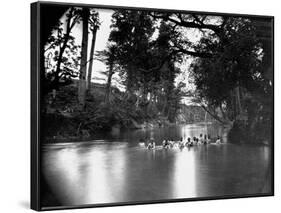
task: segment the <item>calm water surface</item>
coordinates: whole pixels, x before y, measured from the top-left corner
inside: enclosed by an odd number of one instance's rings
[[[163,199],[172,199],[247,194],[268,193],[270,183],[270,155],[271,151],[269,147],[261,146],[239,145],[227,143],[225,131],[221,127],[214,125],[194,125],[187,125],[152,129],[121,132],[114,132],[105,136],[99,136],[103,139],[85,142],[46,144],[43,148],[42,166],[43,174],[51,190],[57,197],[62,205],[74,205],[108,203],[135,201],[147,201]],[[198,137],[200,133],[213,135],[221,135],[224,141],[223,145],[203,145],[179,150],[178,148],[166,150],[159,149],[153,150],[148,150],[138,145],[139,140],[153,137],[159,146],[164,138],[169,138],[177,140],[181,137],[185,138],[194,136]]]

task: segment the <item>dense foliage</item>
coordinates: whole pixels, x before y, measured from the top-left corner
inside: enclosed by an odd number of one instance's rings
[[[224,122],[235,122],[235,128],[239,126],[245,133],[245,140],[251,140],[246,132],[254,133],[252,140],[265,140],[271,134],[270,129],[271,111],[272,89],[270,84],[270,80],[265,77],[262,69],[263,55],[262,43],[256,36],[256,30],[249,19],[237,18],[227,18],[224,23],[224,26],[219,36],[215,33],[211,33],[207,36],[201,38],[200,42],[195,48],[199,50],[211,53],[213,56],[209,58],[199,58],[192,63],[191,71],[196,87],[196,98],[200,100],[200,103],[210,109],[208,110],[219,108],[221,113],[221,120]],[[259,131],[262,129],[266,131]]]
[[[81,135],[94,134],[99,130],[110,130],[114,128],[137,128],[146,123],[156,123],[160,125],[171,122],[178,122],[179,114],[183,112],[181,102],[183,96],[192,96],[195,104],[199,105],[215,119],[221,123],[233,127],[229,137],[235,138],[237,131],[247,133],[253,139],[270,140],[272,113],[272,81],[264,75],[269,61],[265,59],[268,54],[265,43],[259,38],[254,21],[249,18],[154,12],[118,9],[113,12],[111,21],[110,32],[106,48],[101,51],[95,51],[95,40],[100,26],[99,11],[76,8],[69,8],[66,12],[63,19],[54,29],[45,46],[45,54],[46,62],[43,82],[46,119],[57,119],[64,123],[64,118],[69,120],[70,127],[65,127],[70,131],[60,130],[47,135],[65,134],[77,136]],[[92,74],[96,70],[93,66],[93,60],[100,60],[105,64],[107,69],[104,73],[106,77],[106,85],[91,84]],[[186,83],[176,81],[177,77],[181,75],[184,62],[188,59],[192,59],[191,65],[187,68],[194,86],[193,90],[186,94]],[[78,25],[81,29],[82,44],[78,46],[72,32],[73,28]],[[190,29],[194,30],[192,35],[199,37],[198,41],[188,37],[191,33]],[[90,56],[87,48],[91,40]],[[116,88],[116,82],[125,89]],[[90,31],[92,40],[87,38]]]

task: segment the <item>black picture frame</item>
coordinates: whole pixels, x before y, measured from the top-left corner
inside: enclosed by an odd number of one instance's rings
[[[38,211],[66,209],[74,209],[94,207],[119,206],[128,205],[150,204],[157,203],[177,202],[194,201],[240,198],[274,196],[274,17],[272,16],[259,15],[239,14],[212,12],[180,10],[176,10],[152,8],[130,7],[107,5],[84,4],[78,3],[45,2],[37,2],[31,3],[31,180],[30,184],[31,188],[31,209]],[[40,125],[41,94],[41,86],[40,77],[42,74],[42,70],[44,67],[44,56],[42,52],[42,47],[44,40],[44,33],[49,32],[54,23],[49,24],[49,29],[44,29],[41,22],[49,19],[45,19],[43,20],[42,17],[48,14],[42,14],[42,7],[46,6],[57,7],[64,11],[64,8],[71,7],[69,6],[103,9],[120,9],[135,10],[148,11],[178,13],[201,14],[221,16],[243,17],[263,19],[271,22],[271,33],[270,31],[272,41],[271,43],[272,57],[271,61],[272,67],[273,84],[272,125],[272,143],[271,160],[271,192],[269,193],[238,195],[229,195],[210,197],[189,198],[179,199],[163,199],[147,201],[111,203],[65,206],[43,207],[41,204],[41,198],[40,194],[42,189],[40,175],[41,177],[41,168],[40,164],[41,160],[41,151],[40,146],[41,142]],[[50,21],[55,21],[51,17]]]

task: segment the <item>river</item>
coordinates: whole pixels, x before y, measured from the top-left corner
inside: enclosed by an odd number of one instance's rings
[[[124,202],[151,201],[156,200],[209,197],[218,196],[227,196],[250,195],[260,193],[270,193],[271,155],[271,148],[261,145],[241,145],[227,142],[227,134],[222,127],[212,124],[191,124],[185,125],[129,131],[117,131],[110,134],[100,135],[95,141],[82,142],[45,144],[42,148],[42,173],[51,192],[56,195],[57,202],[65,206],[72,205],[94,204]],[[224,143],[220,145],[210,144],[181,149],[176,148],[166,150],[164,149],[148,150],[138,144],[140,140],[153,137],[157,145],[161,144],[164,138],[177,140],[181,137],[186,138],[208,133],[212,137],[221,136]],[[43,202],[47,197],[43,195]],[[52,202],[47,205],[52,206]]]

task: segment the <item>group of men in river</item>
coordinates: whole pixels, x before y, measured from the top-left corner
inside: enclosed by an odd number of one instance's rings
[[[162,148],[167,149],[177,147],[181,149],[182,149],[185,147],[191,147],[197,145],[205,145],[210,144],[212,140],[211,139],[210,135],[206,135],[200,134],[199,138],[195,137],[192,138],[192,140],[189,136],[185,142],[182,137],[179,141],[169,140],[164,139],[162,143]],[[139,143],[142,145],[146,146],[147,149],[155,149],[156,147],[156,145],[154,139],[151,139],[147,142],[149,143]],[[215,139],[214,143],[217,144],[221,144],[222,142],[220,136],[218,136]]]

